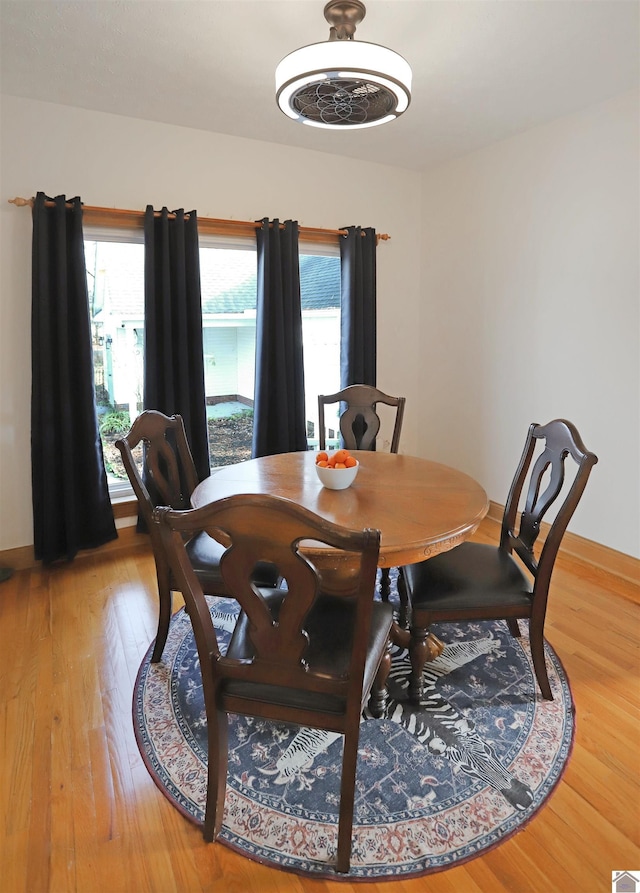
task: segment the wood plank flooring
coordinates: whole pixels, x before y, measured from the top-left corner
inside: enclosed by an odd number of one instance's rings
[[[353,893],[365,889],[374,893],[567,893],[609,893],[612,870],[640,870],[639,613],[637,587],[568,558],[559,558],[552,584],[547,633],[569,676],[577,710],[576,744],[563,780],[540,813],[518,834],[490,852],[460,866],[419,879],[365,884],[307,879],[259,865],[218,844],[204,844],[200,830],[183,818],[158,791],[143,765],[133,735],[130,699],[137,670],[155,633],[157,597],[153,559],[141,536],[141,546],[106,554],[96,552],[50,570],[22,570],[0,586],[0,886],[2,893],[202,893]],[[486,521],[477,538],[495,542],[495,524]]]

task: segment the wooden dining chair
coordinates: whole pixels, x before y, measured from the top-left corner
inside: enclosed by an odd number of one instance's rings
[[[151,660],[155,662],[160,661],[169,630],[172,611],[172,590],[179,589],[168,565],[157,526],[153,520],[153,510],[159,504],[178,509],[190,508],[190,496],[199,482],[181,415],[167,416],[156,410],[145,410],[135,420],[128,434],[114,443],[121,453],[125,470],[138,501],[140,515],[150,536],[155,561],[159,596],[159,616],[157,633]],[[220,572],[220,559],[224,551],[220,544],[203,533],[189,540],[186,547],[204,591],[208,594],[226,595],[226,588]],[[277,585],[277,575],[272,568],[261,562],[256,569],[257,578],[261,585]],[[144,457],[138,462],[133,453],[141,443]]]
[[[398,453],[406,398],[391,396],[372,386],[356,384],[330,395],[318,395],[319,450],[325,450],[326,444],[325,406],[338,403],[346,405],[339,419],[340,432],[345,448],[349,450],[369,450],[376,449],[376,440],[382,422],[377,411],[377,404],[381,403],[396,408],[390,448],[390,452]],[[381,573],[381,584],[380,589],[383,600],[387,600],[390,592],[390,568],[382,568]],[[401,593],[400,624],[405,627],[407,620],[407,608],[406,601]]]
[[[318,396],[319,450],[325,450],[326,443],[325,406],[338,403],[346,405],[340,416],[339,423],[340,432],[345,448],[349,450],[370,450],[376,448],[376,440],[382,422],[377,411],[377,404],[381,403],[396,408],[390,451],[394,454],[398,452],[406,398],[391,396],[372,386],[355,384],[333,394]]]
[[[518,619],[528,619],[531,651],[536,678],[544,699],[553,699],[544,657],[544,628],[550,581],[557,553],[568,524],[579,502],[597,456],[586,449],[575,426],[567,420],[557,419],[545,425],[532,424],[529,428],[523,452],[509,492],[503,516],[499,546],[468,542],[424,561],[403,567],[401,573],[412,611],[410,644],[411,672],[409,698],[420,703],[423,692],[423,669],[426,661],[436,656],[429,645],[429,628],[434,622],[506,619],[511,635],[520,636]],[[540,549],[537,544],[543,518],[553,508],[554,517]],[[523,493],[526,500],[520,508]]]
[[[344,736],[337,850],[337,871],[349,871],[360,719],[367,698],[375,681],[377,704],[381,709],[390,661],[388,641],[392,622],[391,606],[373,600],[380,538],[379,531],[371,529],[352,531],[327,521],[291,501],[276,496],[240,494],[183,513],[160,507],[155,513],[171,568],[182,591],[191,617],[200,663],[208,728],[208,781],[204,827],[205,840],[216,840],[222,826],[227,774],[227,713],[243,714],[337,732]],[[183,540],[205,532],[228,546],[220,564],[225,586],[242,607],[226,652],[222,655],[204,594]],[[338,590],[326,591],[312,553],[300,551],[310,540],[326,559],[334,549],[353,558]],[[287,587],[262,589],[253,582],[249,570],[260,559],[274,564]]]

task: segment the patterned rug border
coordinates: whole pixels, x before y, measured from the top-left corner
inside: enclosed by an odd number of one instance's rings
[[[545,651],[555,665],[559,676],[563,678],[567,693],[565,713],[572,718],[571,732],[562,766],[538,804],[532,807],[530,813],[511,829],[501,834],[497,840],[483,845],[473,852],[452,858],[450,862],[416,869],[398,867],[397,874],[376,874],[374,869],[371,874],[339,874],[329,866],[312,870],[302,868],[289,857],[278,854],[279,858],[269,858],[258,852],[252,852],[243,845],[233,840],[239,837],[226,828],[216,842],[221,844],[241,856],[264,866],[296,875],[303,878],[353,883],[389,882],[422,878],[465,864],[490,852],[514,837],[525,828],[549,802],[565,775],[575,744],[577,720],[575,703],[568,675],[561,660],[551,645],[545,639]],[[169,790],[157,773],[147,750],[148,736],[146,730],[139,726],[137,719],[144,690],[143,679],[148,673],[154,642],[152,642],[144,655],[136,675],[132,703],[132,718],[136,742],[144,764],[156,787],[177,811],[201,832],[202,824],[178,798]],[[185,613],[183,607],[174,616]],[[536,690],[536,698],[541,698]]]

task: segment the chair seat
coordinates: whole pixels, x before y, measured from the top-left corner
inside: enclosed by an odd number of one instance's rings
[[[406,566],[403,571],[413,611],[426,610],[436,612],[441,609],[449,613],[472,608],[489,609],[494,605],[502,617],[506,608],[523,608],[528,610],[531,605],[531,583],[514,559],[508,554],[493,546],[476,543],[463,543],[453,549],[424,561]]]
[[[203,587],[205,583],[211,586],[218,585],[222,587],[223,581],[220,569],[220,560],[225,551],[224,547],[202,530],[189,541],[186,546],[186,551],[195,572]],[[253,578],[258,586],[275,587],[278,583],[278,573],[274,566],[267,562],[257,562]]]
[[[315,672],[348,673],[356,608],[354,600],[320,594],[309,613],[305,624],[311,643],[304,656],[310,670]],[[343,714],[345,707],[344,699],[329,694],[229,679],[224,686],[224,693],[252,700],[271,703],[286,707]],[[390,633],[393,617],[392,606],[388,603],[374,602],[364,675],[362,706],[371,687],[378,668],[380,654]],[[228,647],[227,656],[236,659],[251,659],[254,655],[254,649],[249,634],[248,616],[242,611]],[[261,590],[275,620],[286,592],[280,589]]]

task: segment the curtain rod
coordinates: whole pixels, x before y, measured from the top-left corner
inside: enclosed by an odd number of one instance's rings
[[[83,205],[83,218],[90,225],[119,225],[137,228],[143,228],[145,211],[127,210]],[[251,235],[263,224],[255,221],[242,221],[202,217],[198,217],[198,228],[200,233],[212,235],[227,235],[231,233],[238,235]],[[299,226],[300,239],[304,241],[334,242],[337,238],[346,234],[346,230],[338,229],[334,230]],[[27,206],[32,207],[35,200],[17,197],[7,201],[19,207]],[[376,242],[390,240],[389,234],[376,234]],[[51,201],[45,201],[46,206],[53,207],[55,203]],[[175,218],[174,214],[170,213],[169,218]],[[155,211],[156,216],[162,212]]]

